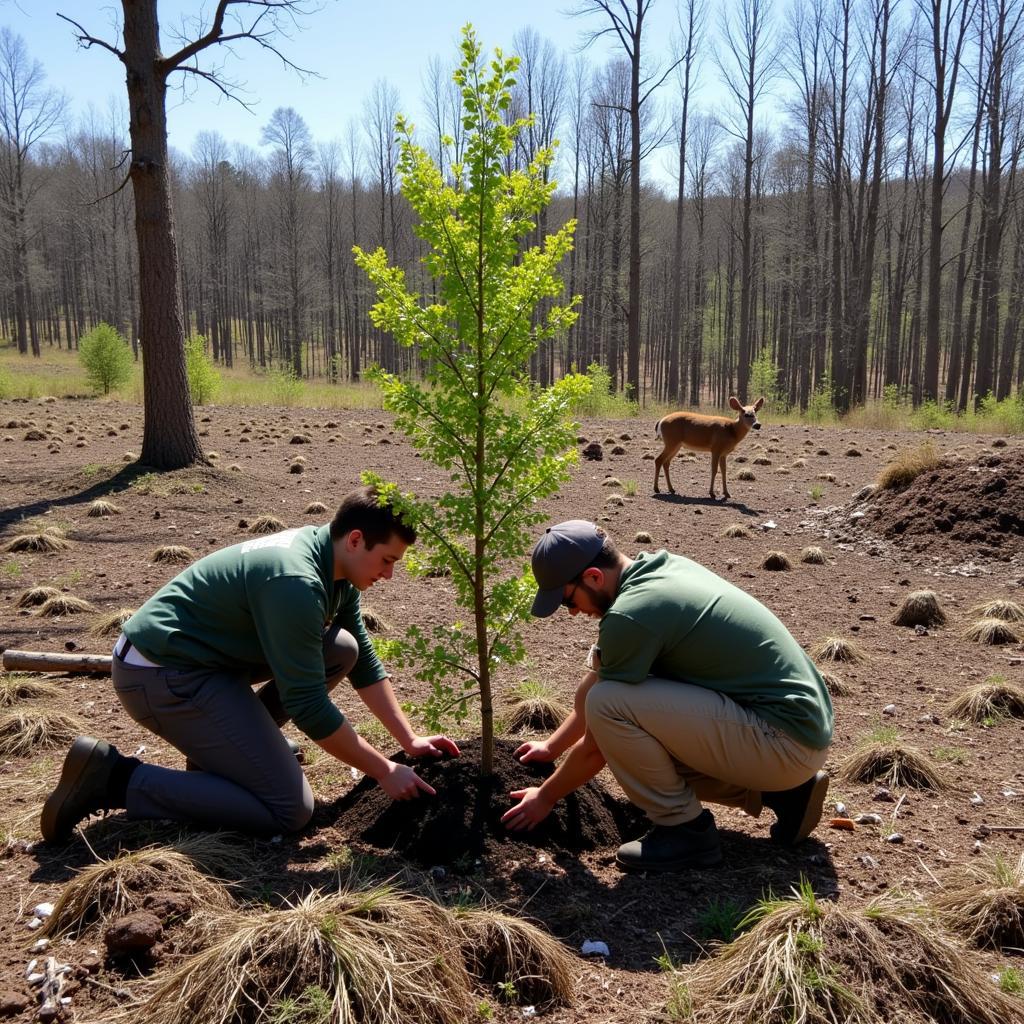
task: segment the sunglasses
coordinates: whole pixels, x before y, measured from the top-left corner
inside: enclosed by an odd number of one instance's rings
[[[568,596],[563,596],[561,602],[561,606],[571,610],[576,609],[576,606],[574,602],[574,596],[580,582],[578,581],[573,584],[572,590]]]

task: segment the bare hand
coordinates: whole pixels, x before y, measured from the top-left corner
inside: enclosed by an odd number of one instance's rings
[[[518,804],[506,812],[501,819],[506,828],[513,831],[532,830],[546,818],[553,808],[553,803],[544,796],[539,787],[530,787],[525,789],[513,791],[509,794],[513,799],[518,800]]]
[[[460,756],[460,750],[453,740],[443,735],[424,737],[416,736],[408,745],[404,747],[405,753],[414,758],[425,756],[439,757],[446,753],[455,757]]]
[[[394,762],[388,762],[389,766],[385,774],[377,780],[380,786],[392,800],[404,800],[417,798],[421,791],[433,796],[437,795],[435,789],[421,779],[411,767]]]
[[[532,761],[541,762],[553,762],[557,756],[551,751],[547,741],[527,741],[520,745],[514,752],[514,757],[522,763],[528,763]]]

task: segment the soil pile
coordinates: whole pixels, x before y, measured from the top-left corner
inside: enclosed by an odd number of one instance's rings
[[[969,463],[945,463],[920,475],[904,490],[879,492],[866,511],[865,525],[907,550],[926,553],[951,561],[963,561],[977,558],[1007,560],[1024,552],[1024,449],[999,453],[988,453]]]
[[[456,864],[514,845],[540,847],[553,855],[574,855],[601,847],[613,848],[643,832],[645,819],[629,802],[613,796],[594,780],[558,803],[547,819],[531,832],[510,833],[500,822],[501,815],[513,805],[509,791],[538,785],[552,770],[552,765],[520,764],[513,756],[517,741],[496,740],[495,773],[485,779],[480,777],[480,740],[459,741],[462,757],[415,761],[418,774],[437,790],[437,797],[422,796],[412,801],[391,801],[373,780],[366,778],[336,802],[317,811],[317,825],[330,824],[374,846],[393,851],[426,866]],[[393,760],[409,761],[399,754]]]

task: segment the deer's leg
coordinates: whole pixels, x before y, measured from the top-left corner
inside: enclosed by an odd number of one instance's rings
[[[715,480],[718,469],[719,459],[719,454],[713,451],[712,450],[711,474],[710,497],[714,500],[716,496],[715,493]]]
[[[669,466],[679,449],[679,445],[672,449],[666,446],[662,452],[655,460],[656,471],[654,489],[654,493],[660,493],[658,485],[659,476],[663,468],[667,486],[669,492],[674,494],[675,491],[670,479]]]
[[[722,454],[720,461],[720,466],[723,490],[723,497],[726,501],[731,497],[728,491],[726,479],[726,464],[727,458],[725,454]]]

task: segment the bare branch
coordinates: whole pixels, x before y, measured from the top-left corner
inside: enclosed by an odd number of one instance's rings
[[[93,46],[98,46],[107,50],[117,56],[119,60],[124,61],[124,53],[111,44],[97,37],[91,36],[82,25],[70,18],[56,11],[58,17],[72,25],[78,31],[77,40],[80,46],[87,49]]]

